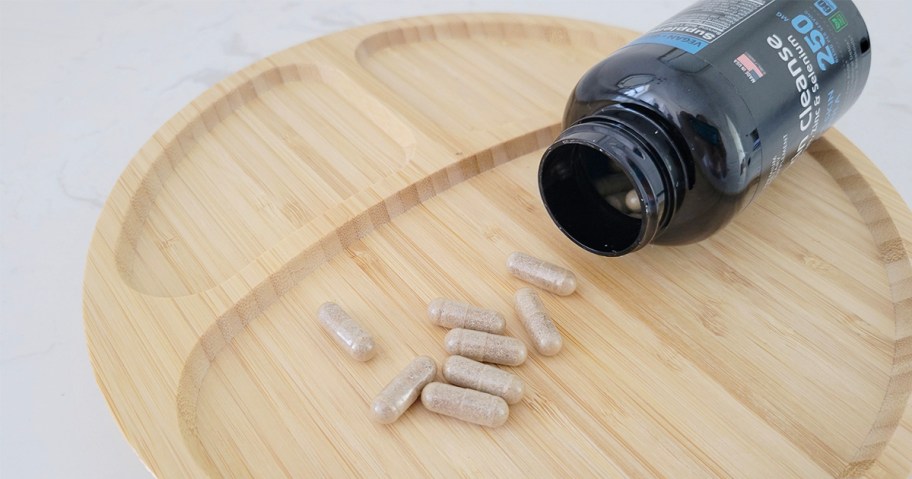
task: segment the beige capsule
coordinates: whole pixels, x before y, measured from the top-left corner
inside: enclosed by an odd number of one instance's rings
[[[521,252],[514,252],[507,258],[507,267],[514,276],[537,287],[562,296],[572,294],[576,289],[577,281],[574,273],[566,269]]]
[[[507,419],[509,415],[509,406],[502,398],[487,393],[437,382],[429,383],[422,391],[421,396],[422,405],[430,411],[459,419],[468,422],[490,427],[496,427],[502,425]]]
[[[491,365],[484,364],[462,356],[455,355],[448,357],[443,366],[442,370],[444,378],[450,383],[457,386],[473,389],[501,397],[509,404],[514,404],[520,401],[524,394],[524,383],[515,375]]]
[[[318,319],[323,326],[344,349],[355,359],[359,361],[367,361],[375,355],[375,344],[371,335],[367,332],[349,315],[337,304],[328,302],[321,305],[318,310]]]
[[[428,306],[428,315],[433,323],[446,328],[462,328],[499,334],[504,331],[506,323],[504,316],[498,312],[486,309],[478,308],[463,302],[442,298],[438,298],[431,301]]]
[[[625,196],[625,205],[628,210],[633,213],[638,213],[642,210],[642,205],[636,190],[630,190]]]
[[[518,366],[526,360],[527,352],[526,345],[516,338],[460,328],[450,330],[445,337],[444,342],[445,349],[448,353],[468,357],[478,361],[513,366]]]
[[[435,361],[427,356],[419,356],[412,360],[398,375],[393,378],[375,398],[371,407],[372,416],[375,421],[384,424],[388,424],[396,421],[416,400],[424,387],[436,378],[437,368]]]
[[[535,290],[528,288],[522,288],[516,292],[514,297],[516,314],[520,317],[525,329],[529,335],[536,350],[541,354],[547,356],[552,356],[558,353],[562,347],[562,337],[544,307],[543,303]]]
[[[617,193],[610,196],[605,197],[606,202],[613,208],[623,213],[629,213],[625,204],[625,195],[621,193]]]

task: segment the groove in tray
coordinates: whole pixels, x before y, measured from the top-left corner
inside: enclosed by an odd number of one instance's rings
[[[415,148],[415,138],[409,127],[378,101],[333,67],[322,65],[287,65],[270,67],[229,92],[199,114],[163,146],[164,150],[135,194],[125,220],[116,256],[123,279],[137,291],[156,296],[181,296],[211,288],[232,275],[278,241],[320,213],[402,168],[409,160]]]

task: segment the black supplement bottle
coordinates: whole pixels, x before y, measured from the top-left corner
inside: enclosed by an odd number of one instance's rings
[[[864,21],[851,0],[701,0],[594,66],[582,77],[570,96],[563,121],[565,129],[545,152],[539,168],[539,185],[543,201],[554,222],[570,239],[591,252],[608,256],[621,256],[651,244],[682,244],[700,241],[723,227],[856,101],[866,81],[871,63],[870,41]]]

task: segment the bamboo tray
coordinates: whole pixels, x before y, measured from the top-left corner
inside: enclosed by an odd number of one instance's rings
[[[401,20],[341,32],[274,54],[219,83],[168,121],[135,156],[105,203],[88,255],[84,297],[85,332],[98,382],[125,436],[152,471],[160,477],[461,476],[542,477],[905,477],[912,467],[912,413],[908,407],[912,378],[912,214],[879,170],[842,136],[832,130],[731,225],[708,241],[685,247],[652,247],[620,259],[596,258],[573,245],[553,226],[538,197],[536,171],[541,152],[554,139],[567,93],[587,68],[635,36],[629,31],[575,20],[515,15],[454,15]],[[511,311],[512,292],[522,285],[505,271],[504,260],[512,250],[522,250],[573,269],[582,281],[576,295],[543,298],[564,335],[565,349],[552,359],[536,355],[514,370],[527,383],[528,394],[501,428],[485,429],[430,413],[417,404],[392,426],[373,424],[367,415],[370,399],[407,362],[420,353],[444,360],[443,329],[428,324],[425,304],[437,295],[460,299],[506,312],[509,334],[529,342]],[[349,359],[318,326],[314,311],[327,299],[339,302],[374,334],[380,354],[365,364]]]

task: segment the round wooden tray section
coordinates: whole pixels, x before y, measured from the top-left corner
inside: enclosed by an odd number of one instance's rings
[[[617,260],[592,256],[573,245],[553,226],[537,195],[536,171],[541,152],[555,136],[566,96],[585,69],[636,36],[632,32],[575,20],[531,16],[474,14],[405,19],[341,32],[277,53],[220,82],[167,122],[134,157],[107,200],[89,251],[84,298],[86,336],[98,382],[124,434],[151,470],[160,477],[461,476],[538,477],[905,477],[912,467],[912,414],[907,406],[912,385],[912,214],[879,170],[842,136],[832,130],[722,233],[687,247],[653,247]],[[581,283],[574,296],[542,296],[565,339],[564,351],[552,358],[535,355],[513,371],[527,383],[527,394],[500,428],[486,429],[430,413],[417,404],[392,426],[373,424],[367,412],[371,397],[415,355],[427,354],[442,363],[444,330],[429,324],[424,309],[432,297],[451,297],[499,310],[508,316],[508,333],[529,342],[511,310],[512,293],[522,285],[505,270],[505,257],[519,249],[575,270]],[[319,303],[337,301],[374,333],[380,353],[366,364],[350,360],[321,330],[314,316]]]

